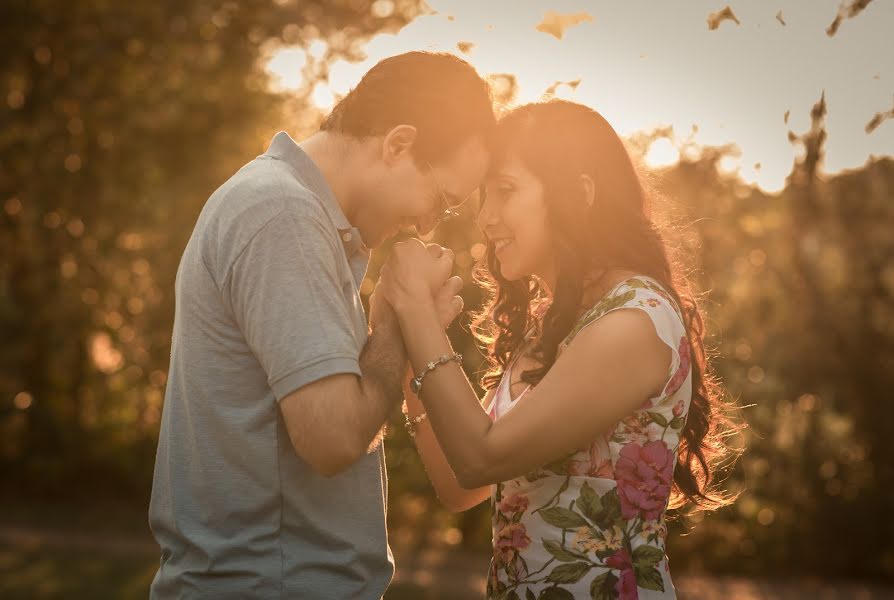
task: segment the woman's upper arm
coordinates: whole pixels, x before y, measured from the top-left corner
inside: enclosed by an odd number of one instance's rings
[[[539,383],[519,401],[518,405],[497,421],[488,433],[485,445],[487,453],[487,472],[475,481],[490,482],[508,479],[537,468],[586,445],[642,406],[666,380],[671,360],[671,351],[658,335],[648,315],[640,309],[619,309],[605,315],[580,331]]]

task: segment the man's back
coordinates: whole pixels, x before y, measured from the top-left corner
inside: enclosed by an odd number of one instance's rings
[[[382,447],[332,479],[320,476],[294,453],[277,402],[299,387],[335,373],[360,373],[358,359],[367,337],[366,321],[357,291],[368,259],[317,168],[286,134],[278,134],[268,152],[246,166],[212,195],[205,207],[182,257],[176,280],[176,308],[170,372],[163,413],[149,521],[162,550],[160,568],[152,587],[152,598],[379,598],[394,572],[385,532],[385,473]]]

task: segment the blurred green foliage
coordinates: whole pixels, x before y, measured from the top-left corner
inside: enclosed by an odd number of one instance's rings
[[[0,467],[4,477],[0,500],[8,505],[38,498],[67,502],[107,500],[146,505],[170,347],[174,277],[181,252],[204,200],[238,167],[263,151],[274,131],[286,128],[297,137],[312,130],[321,115],[306,102],[310,88],[288,96],[272,92],[262,64],[276,47],[327,41],[326,55],[304,67],[308,83],[325,77],[328,59],[358,56],[360,42],[371,33],[399,26],[419,10],[413,2],[390,2],[387,10],[354,0],[114,3],[9,0],[0,9]],[[894,577],[894,528],[886,517],[894,502],[894,301],[894,160],[874,159],[862,169],[831,178],[822,176],[825,104],[814,106],[812,130],[790,136],[801,151],[784,192],[768,195],[717,169],[728,148],[701,148],[653,178],[661,199],[655,209],[671,235],[692,258],[693,274],[703,292],[717,368],[730,392],[745,407],[747,452],[729,475],[727,486],[743,494],[735,505],[714,515],[679,518],[669,546],[675,569],[713,572],[834,574],[841,577]],[[403,545],[447,544],[486,550],[490,535],[486,506],[456,516],[439,509],[411,443],[396,419],[387,438],[393,541]],[[469,270],[482,250],[473,201],[460,218],[442,227],[433,239],[456,250],[458,271],[467,282],[466,307],[480,307],[480,292],[471,285]],[[472,376],[482,367],[465,319],[449,331]],[[376,253],[363,291],[368,294],[387,247]],[[642,154],[655,134],[631,140],[633,152]]]

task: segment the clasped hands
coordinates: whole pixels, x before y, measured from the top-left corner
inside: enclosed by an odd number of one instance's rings
[[[459,293],[464,282],[457,276],[451,276],[454,260],[454,252],[435,244],[424,245],[419,239],[411,239],[394,245],[390,256],[382,268],[379,281],[370,301],[371,312],[370,322],[374,329],[377,323],[393,318],[405,311],[431,309],[437,312],[442,327],[446,328],[462,311],[463,301]]]

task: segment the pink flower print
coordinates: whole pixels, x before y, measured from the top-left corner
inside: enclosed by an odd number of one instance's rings
[[[512,496],[504,497],[498,507],[500,512],[508,515],[526,512],[529,505],[528,497],[522,494],[517,494]]]
[[[615,589],[619,596],[619,600],[638,600],[638,590],[630,556],[626,549],[623,548],[605,560],[605,564],[609,567],[620,571],[620,576],[619,580],[616,584]]]
[[[674,417],[681,417],[683,413],[684,409],[684,401],[681,397],[673,407],[672,412]]]
[[[663,441],[657,440],[645,444],[631,443],[623,447],[615,467],[615,473],[621,506],[622,517],[628,520],[640,515],[646,520],[658,520],[665,508],[670,494],[674,465],[674,455]]]
[[[499,531],[494,542],[495,550],[495,555],[501,564],[509,564],[518,552],[525,549],[530,545],[531,541],[527,534],[525,525],[518,523],[510,523]]]
[[[690,352],[687,338],[685,336],[681,338],[678,348],[678,352],[680,359],[680,363],[678,368],[668,383],[665,389],[665,394],[670,397],[679,390],[689,373],[690,369]]]

